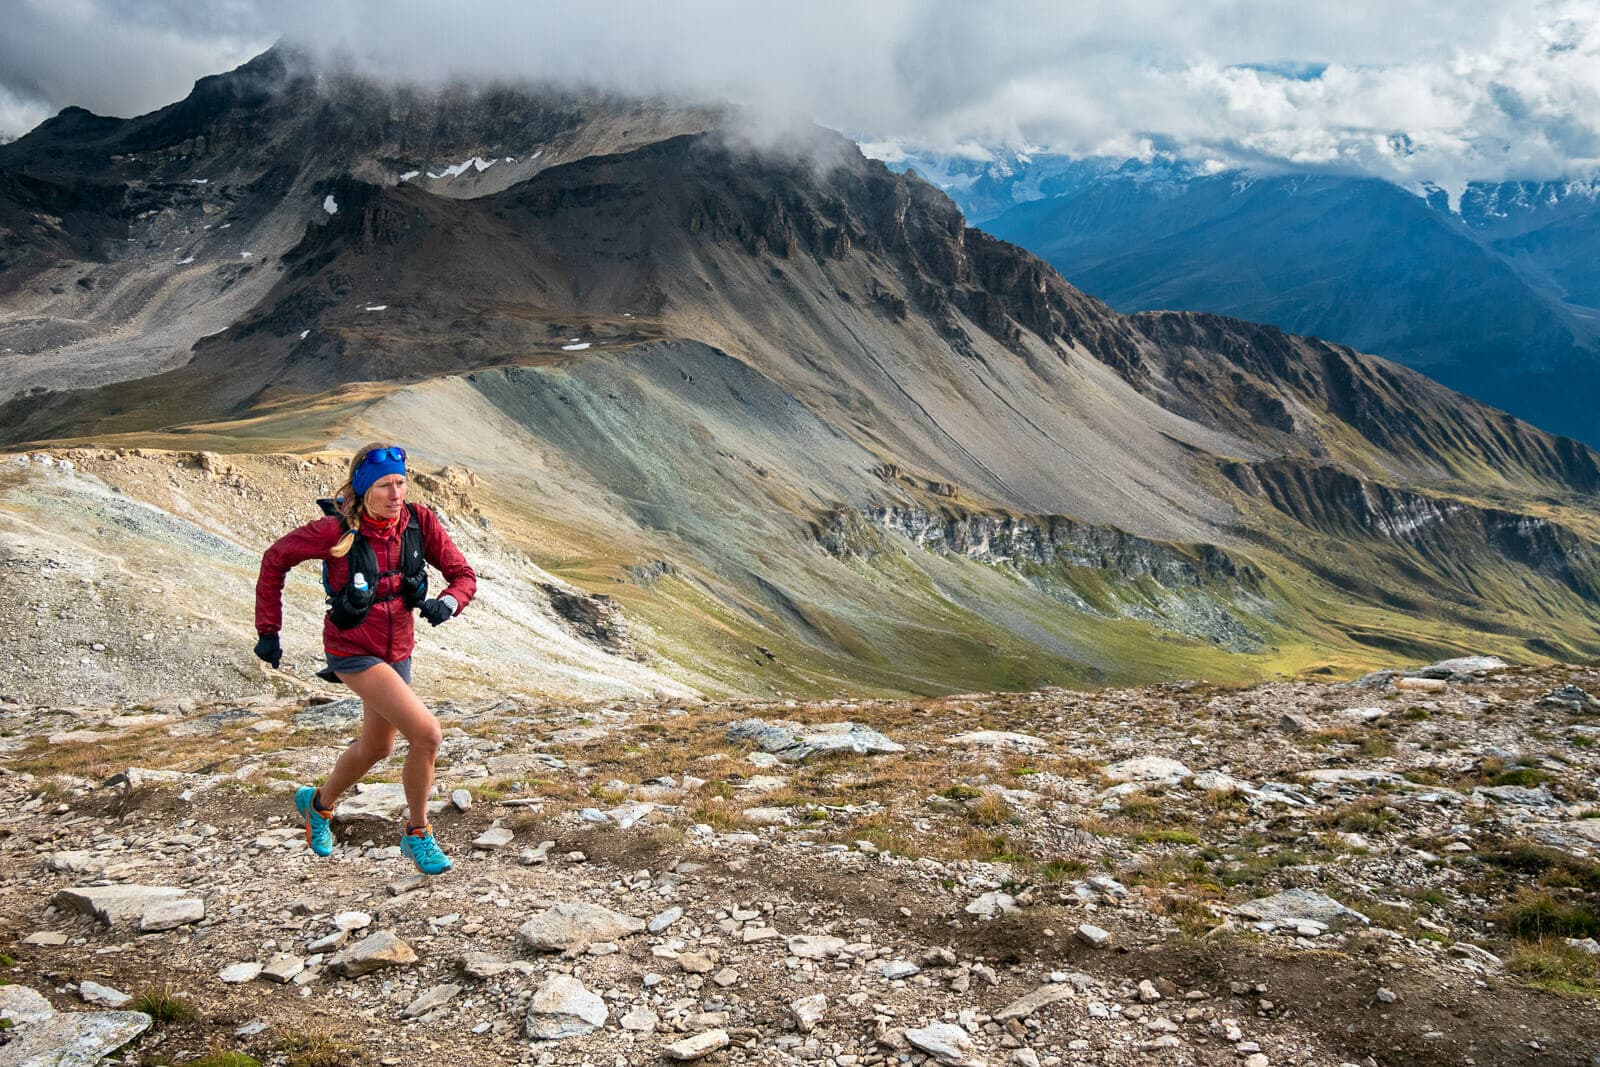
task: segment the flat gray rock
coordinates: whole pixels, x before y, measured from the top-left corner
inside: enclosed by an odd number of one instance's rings
[[[68,937],[63,931],[38,931],[23,938],[21,943],[25,945],[43,947],[58,947],[66,944]]]
[[[245,961],[226,966],[218,974],[219,980],[226,984],[241,984],[255,980],[262,972],[262,965],[255,961]]]
[[[304,729],[340,729],[352,727],[361,722],[364,710],[363,703],[359,698],[350,697],[328,703],[305,708],[294,715],[294,725]]]
[[[649,802],[632,802],[605,811],[605,815],[619,828],[624,829],[630,828],[651,814],[656,809],[657,805]]]
[[[402,783],[363,783],[356,786],[354,792],[341,799],[334,812],[333,821],[341,824],[365,818],[369,818],[392,822],[404,816],[408,808]],[[430,816],[443,811],[448,802],[441,800],[429,800],[428,807]]]
[[[1528,807],[1551,807],[1558,803],[1556,799],[1545,786],[1532,788],[1510,785],[1504,786],[1480,787],[1473,790],[1472,795],[1473,801],[1480,804],[1490,800],[1504,804]]]
[[[282,984],[289,982],[306,969],[303,957],[290,953],[279,953],[271,958],[261,969],[260,977]]]
[[[927,1054],[946,1067],[981,1067],[982,1061],[976,1057],[976,1051],[969,1036],[963,1028],[948,1023],[935,1021],[925,1027],[907,1029],[904,1033],[906,1040],[915,1048]]]
[[[886,754],[904,751],[903,747],[870,727],[846,721],[819,725],[804,725],[786,720],[765,720],[752,718],[733,723],[726,729],[729,740],[752,743],[762,750],[788,762],[800,762],[820,753],[831,752],[850,752],[856,754]]]
[[[215,735],[227,726],[260,718],[260,712],[242,707],[232,707],[185,719],[167,727],[168,734],[174,736],[192,736]]]
[[[1080,924],[1077,928],[1076,933],[1079,939],[1094,947],[1103,947],[1111,941],[1112,936],[1106,929],[1090,924]]]
[[[965,912],[991,919],[1002,913],[1018,910],[1015,898],[1008,894],[997,891],[990,891],[984,893],[969,903],[965,908]]]
[[[454,984],[446,984],[432,987],[413,1000],[401,1013],[401,1017],[407,1019],[421,1017],[449,1003],[462,991],[462,986]]]
[[[1600,701],[1576,684],[1569,684],[1551,690],[1541,697],[1539,703],[1543,705],[1562,708],[1574,712],[1593,712],[1600,711]]]
[[[390,931],[383,930],[374,933],[345,949],[328,961],[328,966],[343,977],[356,977],[389,967],[408,966],[417,962],[417,956],[412,948]]]
[[[1308,924],[1318,924],[1330,928],[1351,923],[1369,924],[1367,917],[1324,894],[1312,890],[1292,889],[1267,897],[1246,902],[1233,909],[1240,915],[1276,925],[1297,927]]]
[[[1304,777],[1311,782],[1373,786],[1389,786],[1404,788],[1412,784],[1398,774],[1372,769],[1348,768],[1325,768],[1305,772]]]
[[[147,908],[141,915],[139,926],[142,933],[160,932],[201,921],[205,916],[204,902],[201,898],[183,897],[170,900],[163,900]]]
[[[795,1000],[789,1004],[789,1010],[798,1029],[804,1032],[811,1032],[826,1014],[828,1004],[826,994],[817,993]]]
[[[1071,986],[1064,984],[1053,984],[1042,986],[1005,1006],[992,1016],[996,1021],[1004,1022],[1011,1019],[1027,1018],[1042,1008],[1059,1001],[1073,998],[1075,994]]]
[[[149,1028],[152,1017],[141,1012],[121,1011],[56,1013],[44,1019],[16,1026],[12,1032],[12,1040],[0,1052],[0,1061],[11,1067],[94,1067],[106,1056],[125,1045]]]
[[[803,959],[821,960],[838,956],[847,944],[845,938],[829,935],[798,935],[788,938],[787,945],[790,954]]]
[[[580,950],[594,943],[615,941],[623,937],[645,931],[645,921],[599,906],[583,902],[571,903],[563,902],[530,919],[517,930],[519,941],[535,951],[557,951]]]
[[[1179,761],[1163,757],[1145,756],[1119,762],[1103,768],[1100,773],[1111,782],[1162,782],[1175,785],[1192,775],[1190,769]]]
[[[1441,678],[1459,674],[1480,674],[1507,669],[1508,664],[1500,658],[1492,656],[1469,656],[1442,660],[1419,669],[1415,673],[1422,677],[1431,678]]]
[[[9,1018],[16,1026],[44,1021],[57,1013],[48,1000],[32,988],[19,985],[0,985],[0,1017]]]
[[[684,914],[683,907],[673,906],[658,914],[649,921],[646,928],[649,933],[660,933],[678,921]]]
[[[557,1040],[588,1035],[603,1026],[608,1016],[608,1011],[601,997],[589,990],[579,981],[567,975],[557,974],[551,976],[536,990],[530,1003],[524,1025],[524,1032],[527,1037],[540,1040]]]
[[[469,951],[457,959],[457,967],[467,976],[477,978],[492,978],[508,970],[510,965],[487,952],[479,951]]]
[[[652,1033],[659,1023],[659,1016],[647,1006],[641,1004],[634,1006],[620,1018],[619,1022],[622,1029],[644,1034]]]
[[[497,850],[507,846],[514,840],[514,833],[510,828],[499,826],[491,826],[471,842],[474,848],[488,850]]]
[[[84,1002],[98,1007],[113,1008],[121,1008],[133,999],[130,995],[115,989],[90,980],[85,980],[79,983],[78,992],[79,996]]]
[[[1036,752],[1049,748],[1049,743],[1041,738],[1016,732],[991,730],[984,730],[964,733],[946,738],[946,743],[961,746],[981,747],[996,749],[1014,749],[1026,752]]]
[[[147,909],[160,902],[184,897],[186,891],[180,888],[133,885],[109,885],[102,886],[66,888],[58,891],[54,899],[58,907],[92,915],[108,926],[120,922],[140,919]]]
[[[728,1046],[731,1040],[725,1030],[713,1029],[664,1046],[662,1052],[665,1057],[671,1060],[682,1062],[696,1060]]]

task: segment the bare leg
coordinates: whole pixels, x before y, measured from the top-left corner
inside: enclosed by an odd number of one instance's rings
[[[359,672],[339,675],[340,679],[363,700],[365,712],[362,739],[358,739],[352,750],[361,746],[367,734],[366,719],[374,715],[390,726],[390,738],[396,730],[407,739],[408,745],[402,776],[412,826],[424,826],[428,823],[427,802],[432,788],[435,762],[442,739],[442,733],[438,721],[400,676],[388,664],[379,664]],[[330,777],[328,787],[348,788],[369,767],[371,762],[347,780],[337,781]],[[351,760],[353,766],[372,753],[370,748]],[[342,756],[334,771],[337,776],[346,758]],[[325,792],[322,797],[325,804],[330,802]]]
[[[361,734],[340,756],[326,780],[319,786],[317,796],[323,810],[332,810],[341,795],[364,776],[371,768],[391,755],[397,731],[395,726],[377,714],[369,706],[364,709]]]

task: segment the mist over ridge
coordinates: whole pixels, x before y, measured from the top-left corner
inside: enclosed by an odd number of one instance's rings
[[[907,150],[978,156],[1008,150],[1147,159],[1161,152],[1215,167],[1318,170],[1459,188],[1471,180],[1549,179],[1592,173],[1600,160],[1600,89],[1589,74],[1600,57],[1600,15],[1587,0],[1487,3],[1446,15],[1424,2],[1343,5],[1336,11],[1253,2],[1205,7],[1144,0],[1110,9],[1022,0],[990,6],[915,0],[866,5],[825,2],[794,10],[710,0],[661,8],[615,2],[482,3],[460,11],[417,2],[321,5],[241,0],[215,12],[164,2],[123,5],[87,0],[67,6],[12,0],[0,64],[0,134],[14,137],[68,104],[127,117],[179,97],[192,79],[234,66],[279,40],[309,51],[322,67],[415,84],[535,82],[627,94],[733,104],[761,115],[802,115],[851,135],[882,159]]]

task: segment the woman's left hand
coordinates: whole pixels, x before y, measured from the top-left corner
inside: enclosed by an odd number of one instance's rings
[[[453,616],[456,608],[453,598],[447,596],[442,598],[427,599],[420,607],[420,613],[431,625],[436,627]]]

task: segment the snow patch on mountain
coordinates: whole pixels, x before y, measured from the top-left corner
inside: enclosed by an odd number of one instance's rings
[[[469,168],[475,169],[477,173],[482,173],[495,164],[499,160],[485,160],[478,156],[474,156],[469,159],[446,168],[439,173],[428,172],[428,177],[435,180],[453,178],[465,173]]]

